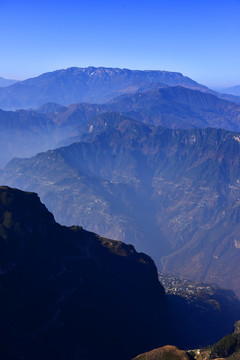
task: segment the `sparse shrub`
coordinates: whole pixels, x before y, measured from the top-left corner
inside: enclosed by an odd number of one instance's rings
[[[220,341],[213,345],[210,355],[210,359],[221,358],[223,358],[227,357],[232,354],[235,350],[237,346],[239,341],[238,338],[235,334],[230,334],[221,339]]]

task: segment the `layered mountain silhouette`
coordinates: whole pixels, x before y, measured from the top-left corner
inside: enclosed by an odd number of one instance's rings
[[[104,236],[131,242],[140,250],[149,253],[164,271],[183,275],[187,278],[217,283],[222,287],[234,289],[239,294],[239,197],[239,165],[240,139],[239,134],[218,129],[194,129],[186,130],[152,127],[115,115],[115,125],[110,126],[101,118],[99,130],[95,129],[93,138],[86,137],[85,141],[39,154],[35,157],[23,160],[17,159],[11,161],[1,174],[1,183],[19,187],[26,190],[37,191],[50,210],[53,211],[58,221],[68,225],[79,224]],[[108,120],[114,118],[114,115],[108,115]]]
[[[81,68],[73,67],[43,74],[37,77],[17,82],[17,83],[0,90],[0,108],[7,110],[38,107],[47,102],[53,102],[65,105],[82,102],[103,103],[119,95],[129,93],[134,93],[139,91],[153,89],[162,86],[182,86],[206,92],[213,93],[229,100],[239,102],[239,97],[228,95],[219,94],[185,76],[180,73],[164,71],[146,71],[112,68],[96,67]]]
[[[0,132],[1,136],[0,149],[0,167],[2,167],[15,156],[21,157],[32,156],[39,152],[62,145],[69,144],[77,138],[80,139],[98,122],[97,118],[101,114],[107,118],[109,112],[117,112],[125,116],[147,124],[157,126],[161,125],[170,128],[202,128],[209,127],[222,128],[234,131],[239,131],[240,105],[220,99],[213,95],[199,91],[177,86],[154,89],[130,95],[123,95],[105,104],[88,104],[84,103],[67,106],[63,106],[56,103],[47,103],[34,110],[0,111]]]
[[[178,85],[187,86],[195,88],[205,88],[189,78],[179,73],[173,73],[165,71],[142,71],[113,68],[94,67],[80,68],[75,67],[56,71],[43,74],[38,77],[25,80],[5,89],[0,89],[0,107],[6,109],[37,107],[47,102],[55,102],[64,105],[81,102],[104,102],[122,93],[134,92],[153,83],[163,83],[166,85]]]
[[[157,126],[161,125],[170,128],[190,128],[194,127],[198,128],[207,127],[226,128],[224,129],[240,131],[239,122],[240,105],[220,99],[214,95],[178,86],[174,87],[161,88],[146,92],[130,95],[125,95],[116,98],[111,101],[112,106],[112,110],[123,112],[130,117],[148,124]]]
[[[116,98],[105,104],[98,105],[94,104],[75,104],[67,107],[56,114],[55,122],[62,125],[66,124],[79,127],[87,121],[97,116],[101,113],[112,112],[118,112],[138,121],[151,125],[159,126],[160,125],[169,128],[196,128],[213,127],[236,131],[240,131],[239,123],[240,111],[240,105],[220,99],[214,95],[178,86],[159,88],[130,95],[123,95]]]

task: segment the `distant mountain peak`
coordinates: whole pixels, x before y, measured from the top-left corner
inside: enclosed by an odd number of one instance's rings
[[[45,103],[51,102],[66,105],[83,102],[94,103],[103,103],[121,94],[128,93],[134,93],[143,88],[147,88],[152,84],[163,84],[166,86],[174,86],[178,85],[188,87],[205,91],[206,87],[185,76],[180,73],[174,72],[155,70],[135,70],[106,67],[98,67],[90,66],[86,68],[72,67],[45,73],[39,76],[21,81],[5,89],[0,87],[0,108],[6,109],[27,108],[36,108]]]

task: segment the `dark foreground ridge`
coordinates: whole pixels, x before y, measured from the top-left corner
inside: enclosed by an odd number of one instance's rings
[[[138,355],[160,347],[166,344],[173,344],[189,349],[201,345],[211,344],[231,331],[232,324],[240,317],[239,304],[233,295],[225,291],[221,294],[200,292],[190,303],[181,293],[166,296],[157,274],[156,268],[152,260],[145,254],[136,252],[133,246],[100,237],[77,226],[65,227],[56,223],[53,216],[41,202],[37,194],[1,186],[0,192],[0,359],[11,360],[38,360],[42,359],[75,360],[128,360]]]
[[[164,290],[159,282],[156,268],[152,260],[144,254],[136,252],[133,246],[102,238],[79,227],[64,227],[56,223],[53,216],[40,201],[37,195],[4,186],[0,188],[0,313],[1,320],[0,331],[0,359],[40,360],[45,359],[79,359],[83,360],[100,359],[130,359],[138,354],[174,341],[172,332],[170,337],[170,326]]]

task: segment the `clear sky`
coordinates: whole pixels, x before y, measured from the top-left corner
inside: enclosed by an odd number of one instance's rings
[[[240,84],[240,0],[190,0],[167,0],[136,0],[102,1],[68,0],[63,1],[47,0],[36,1],[22,0],[0,0],[0,77],[20,79],[36,76],[44,72],[73,66],[84,67],[92,65],[97,66],[115,67],[135,69],[153,69],[175,71],[181,72],[203,84],[214,87],[228,86]]]

